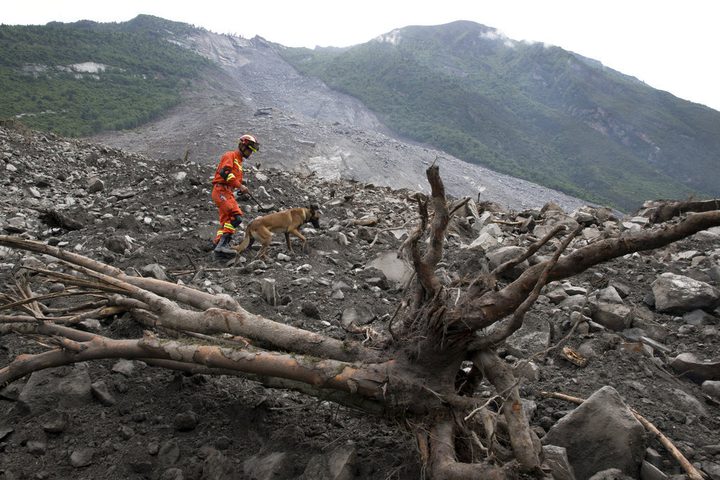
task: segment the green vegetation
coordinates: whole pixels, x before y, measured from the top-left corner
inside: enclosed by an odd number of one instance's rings
[[[358,98],[381,117],[387,125],[401,135],[433,145],[461,159],[554,188],[588,200],[626,210],[636,209],[647,198],[682,198],[692,194],[720,196],[720,113],[685,101],[560,48],[521,43],[507,44],[490,29],[471,22],[457,22],[439,27],[409,27],[401,29],[394,42],[375,41],[345,49],[278,49],[281,55],[303,73],[319,78],[331,87]]]
[[[636,209],[645,199],[720,196],[720,112],[676,98],[590,60],[556,47],[508,42],[491,29],[471,22],[458,22],[436,27],[409,27],[399,30],[391,41],[373,41],[347,49],[276,49],[301,72],[321,79],[331,87],[358,98],[400,135],[432,145],[466,161],[554,188],[584,199],[628,211]],[[85,136],[101,131],[136,127],[160,115],[179,101],[184,90],[213,63],[170,41],[197,30],[192,26],[143,14],[128,22],[102,24],[88,21],[31,26],[0,26],[0,118],[18,118],[27,126],[70,136]],[[99,69],[80,68],[78,64],[99,64]]]
[[[179,102],[181,93],[202,70],[211,67],[210,61],[166,40],[163,35],[193,27],[148,16],[141,16],[129,22],[114,24],[99,24],[92,22],[78,22],[74,24],[51,23],[45,26],[16,26],[0,25],[0,88],[3,92],[0,102],[0,117],[20,118],[28,127],[57,132],[62,135],[81,136],[107,130],[131,128],[151,120]],[[101,65],[102,69],[92,72],[70,66],[90,62]]]

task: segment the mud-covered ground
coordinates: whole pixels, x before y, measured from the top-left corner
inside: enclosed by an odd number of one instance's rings
[[[343,314],[354,308],[373,330],[382,331],[408,291],[398,276],[403,269],[382,274],[370,264],[378,257],[383,268],[402,243],[403,233],[414,226],[418,216],[411,192],[273,170],[247,168],[247,185],[265,209],[319,204],[322,210],[321,230],[306,229],[308,249],[290,256],[278,235],[264,264],[254,261],[255,250],[230,262],[218,262],[206,248],[217,227],[216,211],[210,200],[209,179],[214,168],[189,162],[169,164],[105,147],[3,128],[0,133],[0,233],[40,240],[132,272],[151,272],[147,267],[157,263],[167,278],[209,292],[231,294],[247,310],[277,321],[340,338],[364,339],[343,329]],[[56,370],[35,388],[61,383],[58,379],[104,384],[109,397],[75,395],[36,402],[31,413],[19,402],[27,377],[0,390],[0,479],[74,479],[319,478],[416,479],[423,475],[414,440],[404,420],[378,418],[292,391],[268,389],[250,380],[228,376],[189,375],[120,360],[105,360]],[[531,422],[540,435],[573,407],[570,403],[544,398],[540,392],[555,391],[586,398],[606,384],[615,388],[624,400],[663,431],[694,464],[717,477],[720,463],[720,406],[699,385],[673,372],[668,362],[685,351],[709,360],[720,361],[719,314],[711,311],[698,326],[689,324],[680,316],[656,312],[647,303],[651,283],[663,272],[681,273],[719,287],[713,272],[720,262],[720,235],[706,232],[657,251],[634,254],[594,267],[569,282],[592,292],[611,284],[622,284],[625,304],[647,312],[662,331],[664,350],[635,348],[631,331],[575,330],[566,343],[579,351],[594,352],[583,369],[554,353],[536,358],[540,379],[522,382],[522,396],[536,404]],[[465,221],[450,229],[440,276],[451,289],[483,265],[482,251],[465,249],[479,234]],[[570,330],[569,312],[543,295],[526,317],[526,323],[550,332],[551,345],[539,344],[522,351],[510,345],[500,351],[509,360],[531,356],[560,341]],[[0,287],[10,296],[16,280],[29,273],[19,266],[53,266],[52,258],[0,248]],[[0,369],[21,354],[48,350],[50,340],[7,333],[0,337]],[[107,318],[83,327],[113,338],[141,337],[144,328],[125,315]],[[521,242],[513,212],[494,211],[506,243]],[[649,445],[659,452],[661,469],[669,477],[683,472],[656,439]],[[264,279],[275,279],[278,305],[269,305],[260,287]],[[56,281],[43,283],[35,276],[34,294],[57,291]],[[249,219],[259,214],[251,199],[242,202]],[[329,464],[345,466],[345,476],[329,476]],[[49,307],[67,305],[68,298],[45,301]],[[484,383],[477,395],[488,397],[495,393]]]

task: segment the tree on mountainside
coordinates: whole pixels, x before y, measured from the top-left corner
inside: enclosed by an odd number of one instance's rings
[[[156,279],[129,276],[115,267],[39,242],[0,235],[0,245],[51,255],[73,270],[72,274],[34,268],[36,274],[60,279],[64,284],[104,295],[104,302],[88,302],[86,312],[73,311],[63,316],[48,316],[27,283],[19,285],[0,309],[18,312],[1,318],[0,333],[13,332],[46,336],[53,348],[40,354],[23,355],[0,370],[0,387],[40,369],[84,361],[111,358],[138,359],[155,366],[196,373],[246,376],[270,387],[292,389],[377,414],[403,416],[414,429],[419,452],[431,479],[504,478],[516,471],[540,474],[542,462],[540,446],[520,404],[519,384],[509,366],[497,354],[498,347],[523,324],[524,317],[548,282],[572,277],[597,264],[629,253],[662,247],[720,223],[720,210],[707,208],[708,203],[695,205],[700,211],[671,224],[673,213],[689,212],[672,205],[658,205],[656,220],[666,222],[652,229],[600,240],[563,255],[579,231],[557,226],[529,247],[524,254],[487,272],[479,272],[467,282],[459,295],[447,291],[436,274],[450,220],[464,202],[448,203],[437,166],[427,169],[431,196],[416,195],[420,222],[398,251],[408,256],[415,270],[412,292],[398,308],[386,331],[377,333],[371,344],[333,338],[277,322],[250,313],[229,296],[216,295]],[[116,340],[73,328],[82,319],[113,315],[126,311],[149,329],[208,334],[228,333],[246,339],[236,344],[204,342],[195,337],[173,340],[156,333],[146,333],[143,338]],[[555,242],[554,256],[527,269],[513,281],[501,287],[497,279],[543,247]],[[483,376],[495,387],[497,394],[489,403],[473,395]],[[459,376],[465,361],[473,364],[467,376]],[[501,445],[499,430],[509,438],[509,445]],[[467,438],[475,442],[482,448],[467,448]]]

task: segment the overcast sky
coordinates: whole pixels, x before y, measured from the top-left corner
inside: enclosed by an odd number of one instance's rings
[[[717,50],[720,45],[720,2],[711,0],[438,0],[257,0],[253,2],[245,0],[115,0],[3,0],[0,18],[2,24],[44,24],[50,21],[68,22],[85,19],[103,22],[129,20],[142,12],[203,27],[215,32],[236,34],[248,38],[258,35],[268,40],[288,46],[347,46],[365,42],[392,29],[412,25],[438,25],[457,20],[469,20],[496,28],[511,39],[545,42],[593,58],[612,68],[636,77],[655,88],[668,91],[679,97],[720,110],[720,62]]]

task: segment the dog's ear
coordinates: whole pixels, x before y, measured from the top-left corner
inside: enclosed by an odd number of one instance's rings
[[[317,211],[321,208],[316,204],[312,204],[307,208],[313,212]]]

